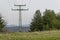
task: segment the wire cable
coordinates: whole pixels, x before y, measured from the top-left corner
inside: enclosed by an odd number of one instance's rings
[[[11,7],[11,1],[9,0],[8,0],[8,4],[11,9],[12,5]]]

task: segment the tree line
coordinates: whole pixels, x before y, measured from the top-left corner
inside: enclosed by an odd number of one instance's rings
[[[43,12],[43,16],[42,13],[41,14],[40,10],[36,10],[36,11],[33,17],[32,21],[30,25],[30,31],[33,31],[31,32],[35,31],[39,31],[52,30],[60,30],[60,13],[55,13],[55,11],[53,10],[47,9]],[[0,33],[2,30],[6,25],[6,23],[1,14],[0,15]]]
[[[59,30],[60,28],[60,13],[55,13],[55,11],[53,10],[47,9],[43,12],[43,15],[41,15],[42,13],[41,14],[40,10],[36,10],[35,14],[34,15],[34,19],[33,17],[32,21],[30,25],[30,29],[32,30],[29,31],[39,31],[52,30]]]

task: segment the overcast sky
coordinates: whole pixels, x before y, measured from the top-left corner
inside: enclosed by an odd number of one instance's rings
[[[4,21],[5,19],[10,26],[11,24],[14,25],[18,25],[19,20],[18,22],[19,18],[19,14],[18,16],[19,12],[18,11],[14,11],[10,10],[13,8],[17,8],[19,7],[15,7],[14,4],[26,4],[26,7],[22,7],[25,8],[29,8],[29,10],[27,11],[22,11],[22,22],[23,26],[25,24],[30,24],[32,18],[34,13],[35,13],[35,11],[39,9],[42,13],[45,9],[51,9],[56,11],[56,13],[60,11],[60,0],[0,0],[0,12],[2,15],[4,19]]]

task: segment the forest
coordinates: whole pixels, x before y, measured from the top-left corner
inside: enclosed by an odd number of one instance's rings
[[[33,17],[32,21],[30,25],[30,29],[32,30],[29,31],[40,31],[53,30],[60,30],[60,13],[58,12],[59,13],[55,13],[55,11],[50,9],[46,9],[43,13],[43,16],[40,10],[36,10],[36,11]]]

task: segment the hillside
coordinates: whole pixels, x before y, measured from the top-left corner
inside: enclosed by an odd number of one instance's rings
[[[6,25],[3,29],[3,31],[10,32],[19,32],[20,27],[15,25]],[[28,32],[30,29],[31,28],[27,25],[23,25],[21,28],[22,32]]]
[[[60,40],[60,29],[59,31],[57,30],[55,31],[50,31],[38,32],[34,32],[22,33],[17,33],[19,32],[15,33],[10,33],[2,34],[1,32],[0,36],[0,40]]]

